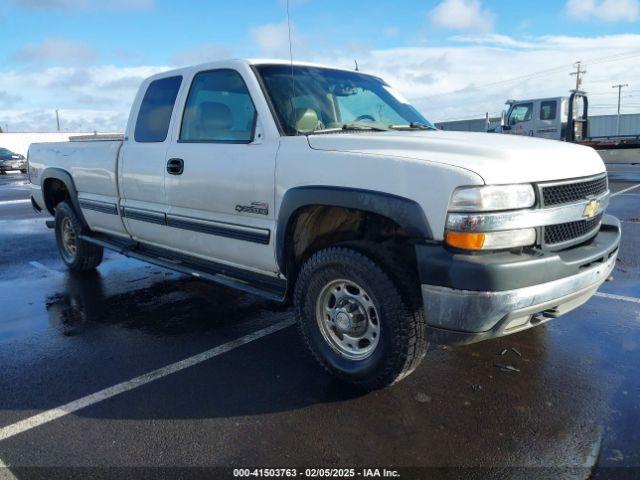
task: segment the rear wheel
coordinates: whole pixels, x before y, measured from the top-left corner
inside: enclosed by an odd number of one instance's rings
[[[336,378],[369,389],[383,388],[400,380],[412,372],[420,363],[426,352],[425,324],[421,304],[413,291],[416,286],[402,280],[401,276],[394,274],[391,263],[385,261],[385,252],[380,248],[362,247],[355,245],[329,248],[319,251],[305,262],[296,283],[294,299],[299,329],[310,351],[324,368]]]
[[[64,201],[56,205],[55,214],[55,230],[58,249],[62,259],[69,269],[75,271],[86,271],[91,270],[98,266],[101,262],[103,257],[103,248],[85,241],[80,238],[82,231],[82,226],[74,210],[68,202]]]

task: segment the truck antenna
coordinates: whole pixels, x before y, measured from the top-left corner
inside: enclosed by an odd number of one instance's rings
[[[291,80],[291,107],[293,115],[295,122],[295,110],[293,102],[295,95],[294,67],[293,60],[293,56],[292,35],[291,31],[290,8],[290,0],[287,0],[286,3],[287,24],[288,32],[289,52],[290,58]],[[298,133],[297,128],[296,130],[296,136]]]

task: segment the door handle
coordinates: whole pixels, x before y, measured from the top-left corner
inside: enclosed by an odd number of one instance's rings
[[[184,169],[184,163],[183,159],[175,158],[173,158],[167,161],[167,171],[169,174],[176,175],[180,175],[183,173]]]

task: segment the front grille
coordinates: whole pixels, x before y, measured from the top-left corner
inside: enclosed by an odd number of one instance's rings
[[[592,196],[596,196],[603,193],[607,190],[607,180],[605,176],[597,179],[582,182],[562,184],[542,187],[542,198],[544,206],[551,206],[578,202],[586,199]]]
[[[603,214],[600,214],[591,219],[577,221],[547,226],[544,229],[544,237],[546,245],[552,245],[567,242],[584,236],[591,232],[598,227],[602,219]]]

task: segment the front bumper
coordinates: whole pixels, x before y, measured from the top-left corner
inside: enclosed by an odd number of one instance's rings
[[[432,255],[435,246],[417,247],[417,254],[422,285],[423,304],[431,342],[446,344],[466,344],[513,333],[538,325],[573,310],[587,301],[610,275],[615,265],[621,233],[620,222],[614,217],[605,215],[599,234],[585,244],[564,251],[539,255],[502,253],[472,256],[451,253],[440,247],[439,255]]]

